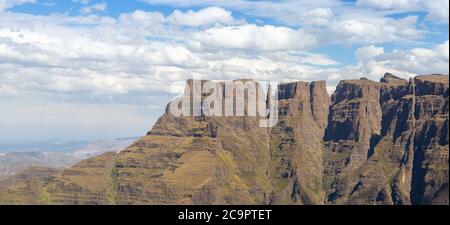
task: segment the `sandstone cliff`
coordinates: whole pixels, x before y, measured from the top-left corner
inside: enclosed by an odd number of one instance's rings
[[[387,73],[379,83],[366,80],[343,81],[338,86],[332,98],[328,123],[324,138],[325,144],[325,154],[324,187],[327,194],[326,202],[337,204],[420,204],[443,203],[448,204],[448,177],[448,154],[449,150],[448,137],[448,76],[431,75],[427,76],[419,76],[409,81],[403,80]]]
[[[310,83],[299,82],[283,84],[278,87],[279,111],[279,117],[278,124],[271,131],[270,140],[271,138],[271,169],[268,174],[272,182],[273,188],[270,204],[322,204],[325,194],[322,187],[323,155],[323,147],[322,143],[323,131],[326,125],[325,121],[328,113],[329,99],[324,81]]]
[[[35,169],[11,178],[0,184],[0,202],[11,204],[29,203],[36,204],[448,204],[448,166],[449,138],[448,133],[449,99],[448,76],[438,75],[419,76],[408,81],[386,73],[379,83],[365,79],[342,81],[330,99],[327,93],[325,82],[299,82],[280,84],[277,91],[279,103],[278,121],[275,127],[263,128],[258,125],[261,117],[243,116],[205,116],[203,111],[197,116],[173,116],[167,111],[157,122],[148,134],[118,154],[107,154],[81,162],[70,169],[59,171]],[[186,88],[185,95],[192,93],[193,88]]]

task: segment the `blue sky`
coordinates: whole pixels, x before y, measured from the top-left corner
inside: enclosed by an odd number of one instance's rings
[[[263,1],[235,0],[224,1],[212,0],[142,0],[136,1],[86,0],[0,0],[0,142],[37,140],[59,138],[78,140],[139,136],[145,134],[163,111],[166,104],[174,95],[170,88],[174,82],[182,82],[199,73],[206,79],[223,79],[252,78],[258,80],[292,81],[297,80],[326,80],[330,94],[339,80],[365,77],[376,81],[387,71],[406,78],[429,73],[448,73],[448,30],[449,4],[447,0],[424,1],[362,0],[354,1],[320,0],[313,1],[293,0]]]
[[[24,13],[28,13],[40,15],[47,15],[55,13],[59,13],[68,14],[73,16],[80,15],[80,9],[87,6],[79,2],[75,2],[71,0],[59,0],[57,1],[39,1],[36,3],[29,3],[17,6],[11,9],[11,11]],[[161,12],[165,14],[169,14],[174,8],[169,6],[165,6],[161,5],[155,6],[147,4],[141,1],[119,1],[115,0],[105,1],[97,1],[93,0],[88,2],[91,4],[96,4],[106,2],[108,5],[108,9],[103,12],[96,13],[102,15],[107,15],[113,17],[117,17],[122,13],[131,12],[137,10],[157,11]]]
[[[159,12],[167,16],[171,14],[175,10],[199,10],[208,6],[213,6],[216,4],[181,4],[181,5],[169,3],[165,4],[163,1],[152,4],[142,0],[119,1],[115,0],[90,0],[83,4],[82,1],[66,0],[42,0],[34,2],[21,4],[9,9],[13,12],[47,16],[53,14],[58,13],[73,16],[84,16],[81,12],[82,8],[92,5],[106,3],[108,7],[104,10],[96,12],[96,15],[118,18],[121,14],[136,11],[136,10],[153,11]],[[400,19],[409,16],[418,16],[418,24],[428,30],[428,33],[416,43],[412,44],[390,43],[379,43],[379,46],[383,46],[386,50],[401,49],[406,49],[415,46],[426,47],[430,47],[448,40],[448,24],[444,20],[440,21],[427,21],[426,18],[429,13],[425,8],[422,9],[393,11],[385,13],[385,17],[390,17],[396,19]],[[316,48],[312,52],[322,53],[326,53],[332,58],[344,64],[353,64],[357,62],[354,52],[357,48],[363,45],[356,43],[352,43],[348,45],[334,44]],[[260,17],[240,11],[231,7],[230,11],[233,13],[233,17],[245,20],[249,23],[295,27],[301,25],[289,24],[284,24],[275,18],[265,17]],[[357,7],[357,0],[341,0],[342,4],[352,7]],[[282,1],[272,1],[275,2],[284,2]]]
[[[80,1],[66,0],[53,1],[51,0],[45,0],[32,3],[25,3],[9,9],[13,12],[37,15],[49,15],[57,13],[66,14],[72,16],[82,16],[81,9],[90,5],[106,3],[108,8],[95,14],[99,15],[117,18],[122,14],[139,10],[162,12],[165,16],[169,15],[175,10],[199,10],[203,7],[214,5],[215,4],[196,5],[174,5],[161,3],[149,4],[141,0],[128,1],[106,0],[91,0],[84,4]],[[429,12],[424,9],[420,10],[386,13],[386,17],[400,19],[409,16],[417,16],[419,24],[429,30],[428,34],[421,39],[419,43],[405,45],[397,43],[380,43],[386,50],[401,49],[406,49],[414,46],[429,47],[444,42],[448,39],[448,24],[440,22],[438,23],[426,21],[426,17]],[[358,62],[353,51],[362,46],[361,44],[352,44],[348,45],[335,44],[328,45],[311,50],[317,53],[324,53],[343,64],[354,64]],[[232,11],[234,18],[243,19],[250,23],[275,25],[295,27],[295,25],[281,23],[273,18],[259,17],[244,13],[238,10],[228,9]],[[357,0],[343,0],[342,3],[350,6],[357,6]]]

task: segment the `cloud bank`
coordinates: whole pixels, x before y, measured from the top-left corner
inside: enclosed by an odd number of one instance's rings
[[[150,4],[170,4],[181,7],[165,14],[157,11],[137,10],[120,14],[116,17],[108,16],[108,6],[107,2],[74,1],[81,5],[80,15],[59,14],[39,15],[11,12],[11,7],[32,1],[0,1],[0,103],[25,102],[22,109],[35,108],[44,103],[58,108],[58,112],[65,112],[66,103],[76,105],[97,104],[124,112],[123,118],[140,117],[135,112],[153,114],[147,121],[154,121],[172,95],[169,88],[172,82],[188,80],[194,74],[202,74],[205,79],[230,79],[247,78],[284,81],[299,80],[327,80],[330,92],[341,79],[365,77],[376,80],[387,71],[406,78],[420,74],[449,72],[449,46],[448,37],[443,41],[428,43],[424,42],[433,32],[418,15],[388,16],[394,13],[400,13],[418,9],[427,12],[426,23],[441,25],[448,16],[442,8],[448,7],[448,2],[442,7],[423,1],[387,1],[361,0],[351,6],[341,2],[322,0],[300,4],[296,1],[268,2],[236,0],[226,1],[146,1]],[[340,46],[354,59],[354,63],[342,62],[341,53],[332,46]],[[11,121],[12,114],[0,109],[0,119]],[[138,107],[134,112],[126,111],[124,105]],[[107,121],[114,122],[117,118],[110,117]],[[85,109],[97,112],[91,106]],[[236,12],[242,14],[250,16],[238,16]]]

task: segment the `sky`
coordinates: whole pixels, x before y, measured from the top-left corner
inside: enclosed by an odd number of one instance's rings
[[[0,142],[43,140],[57,138],[69,140],[93,140],[144,135],[164,111],[165,106],[175,95],[169,88],[175,82],[182,82],[199,73],[205,79],[223,80],[245,78],[279,82],[326,80],[330,94],[340,80],[364,77],[377,81],[386,71],[404,78],[433,73],[449,74],[449,0],[358,0],[354,1],[324,0],[277,0],[271,1],[241,0],[128,0],[0,0]]]

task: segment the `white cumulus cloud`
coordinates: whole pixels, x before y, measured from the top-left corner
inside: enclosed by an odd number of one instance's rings
[[[261,26],[257,26],[253,24],[246,24],[244,25],[213,28],[200,32],[194,34],[194,40],[198,41],[204,45],[221,48],[234,49],[243,49],[263,51],[297,50],[303,50],[308,49],[318,44],[315,36],[302,30],[296,30],[285,27],[277,27],[269,25]]]
[[[359,61],[358,65],[354,68],[355,72],[353,73],[360,75],[365,75],[373,79],[377,79],[382,74],[386,72],[390,72],[406,78],[418,75],[423,75],[432,73],[449,74],[449,42],[447,41],[430,48],[415,48],[408,50],[394,50],[391,52],[385,52],[383,47],[368,46],[360,48],[355,52]]]
[[[420,43],[429,31],[421,25],[416,16],[397,18],[386,17],[384,13],[374,13],[374,9],[362,9],[355,6],[355,12],[344,7],[337,1],[320,0],[296,4],[290,1],[267,4],[264,8],[261,2],[238,0],[229,2],[220,7],[210,7],[193,10],[177,10],[166,15],[161,12],[138,10],[111,17],[94,13],[106,9],[107,5],[74,17],[68,14],[33,15],[5,10],[0,13],[0,100],[2,106],[7,102],[18,102],[28,106],[14,108],[21,111],[25,108],[36,109],[44,102],[53,105],[60,102],[82,106],[89,104],[112,104],[111,111],[128,105],[151,107],[160,107],[154,117],[158,116],[171,96],[169,87],[174,82],[192,78],[192,74],[200,74],[206,79],[229,79],[250,78],[260,80],[290,81],[295,80],[327,80],[330,91],[341,79],[358,78],[364,75],[375,80],[388,71],[405,77],[429,73],[448,73],[448,41],[431,47],[429,43]],[[271,26],[262,21],[250,22],[236,16],[234,3],[251,15],[280,16]],[[340,62],[341,53],[329,45],[338,45],[347,51],[359,47],[355,53],[357,61],[354,65]],[[1,106],[0,115],[10,121],[33,118],[31,114],[16,117]],[[63,110],[66,106],[57,105],[58,113],[49,115],[64,121],[68,118],[67,113],[80,111]],[[119,117],[130,118],[137,114],[125,110],[123,115],[104,119],[104,123],[113,122]],[[4,10],[21,1],[0,1]],[[96,110],[100,107],[85,107],[86,115],[91,111],[98,116],[103,116]],[[81,7],[92,7],[92,1],[78,0]],[[394,45],[401,43],[401,49],[384,47],[386,43]],[[68,127],[83,129],[73,124],[67,124]],[[93,122],[95,118],[86,117],[86,121]],[[14,124],[10,123],[8,128],[13,128]],[[146,128],[152,124],[143,124]]]
[[[200,26],[204,25],[217,23],[226,24],[234,24],[238,22],[233,18],[231,12],[219,7],[208,7],[198,11],[194,11],[190,10],[186,12],[181,12],[183,11],[176,10],[167,18],[170,23],[182,25],[195,27],[196,26]]]
[[[449,16],[449,0],[358,0],[357,3],[359,6],[366,7],[371,7],[377,9],[395,11],[403,12],[406,11],[424,11],[428,13],[427,18],[435,20],[443,20],[448,22]]]

